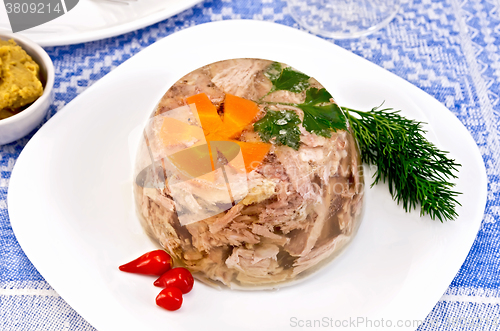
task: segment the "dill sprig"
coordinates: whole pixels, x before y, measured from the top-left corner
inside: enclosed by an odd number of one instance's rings
[[[397,203],[402,205],[407,212],[421,206],[420,215],[429,215],[433,220],[437,218],[441,221],[454,219],[458,216],[454,206],[461,204],[455,199],[460,193],[452,190],[455,184],[448,181],[457,177],[454,173],[460,165],[447,157],[447,152],[441,151],[424,137],[425,131],[421,125],[425,123],[405,118],[392,109],[381,109],[377,107],[368,112],[342,107],[348,119],[351,129],[359,144],[361,155],[363,162],[377,166],[372,186],[380,182],[387,182],[392,196]]]

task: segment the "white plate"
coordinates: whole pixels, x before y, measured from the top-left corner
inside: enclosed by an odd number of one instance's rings
[[[53,46],[74,44],[112,37],[142,28],[170,17],[197,4],[203,0],[125,0],[121,3],[111,0],[79,0],[78,5],[65,14],[51,21],[18,33],[27,37],[42,46]],[[12,31],[9,22],[5,6],[0,5],[0,30]]]
[[[326,41],[289,27],[258,21],[225,21],[201,25],[173,34],[142,51],[85,91],[49,121],[26,146],[17,162],[10,182],[8,202],[12,226],[21,245],[37,269],[64,299],[100,331],[127,330],[272,330],[293,329],[294,322],[324,318],[338,320],[364,318],[399,321],[424,319],[446,289],[461,266],[473,242],[482,218],[486,200],[486,178],[484,164],[474,141],[458,119],[436,100],[411,84],[375,65]],[[350,247],[335,261],[305,282],[276,291],[243,292],[237,291],[219,291],[197,283],[179,311],[172,313],[155,306],[154,299],[159,291],[152,284],[152,278],[119,272],[118,266],[155,247],[143,232],[135,215],[131,191],[132,156],[129,151],[135,149],[137,126],[144,123],[159,99],[171,84],[191,70],[220,59],[251,57],[273,59],[284,62],[318,79],[342,105],[368,110],[386,100],[386,105],[404,109],[405,115],[428,122],[429,138],[462,164],[456,189],[464,193],[458,198],[464,207],[458,208],[460,216],[456,221],[443,223],[419,217],[417,213],[407,214],[391,200],[387,188],[381,185],[368,190],[365,216],[357,236]]]

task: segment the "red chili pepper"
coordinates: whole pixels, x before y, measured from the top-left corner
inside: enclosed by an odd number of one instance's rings
[[[156,304],[161,307],[170,311],[174,311],[179,309],[182,305],[183,299],[181,290],[175,287],[169,287],[164,289],[160,292],[156,298]]]
[[[180,289],[183,294],[190,292],[193,286],[194,282],[193,276],[187,269],[180,267],[174,268],[168,271],[159,277],[154,283],[155,286],[160,287],[175,287]]]
[[[119,269],[126,272],[160,276],[172,268],[172,260],[169,254],[162,250],[156,250],[147,253],[132,261],[126,264],[120,266]]]

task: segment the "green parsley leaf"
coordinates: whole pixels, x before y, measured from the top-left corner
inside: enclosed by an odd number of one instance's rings
[[[304,111],[304,119],[302,124],[307,131],[325,137],[331,137],[331,130],[335,131],[340,130],[347,130],[346,120],[340,109],[336,104],[332,104],[323,106],[314,106],[303,104],[297,106]]]
[[[276,111],[268,110],[265,116],[254,124],[254,130],[259,133],[259,135],[264,142],[268,142],[275,137],[277,143],[288,146],[298,151],[300,144],[300,131],[297,125],[300,123],[300,119],[296,113],[290,110]]]
[[[330,103],[331,96],[329,92],[324,89],[311,88],[306,91],[306,99],[304,103],[297,105],[304,113],[304,119],[302,124],[307,131],[322,136],[327,137],[331,137],[331,130],[347,130],[346,119],[342,111],[339,106],[333,103]]]
[[[311,88],[306,91],[306,98],[304,104],[309,104],[316,105],[322,103],[329,103],[331,98],[332,98],[331,94],[324,88],[320,89],[315,88]]]
[[[301,92],[309,87],[309,83],[308,81],[310,77],[289,67],[285,68],[282,68],[280,63],[275,62],[269,66],[264,75],[269,78],[272,82],[273,86],[268,94],[280,90],[286,90],[292,92],[297,93]]]

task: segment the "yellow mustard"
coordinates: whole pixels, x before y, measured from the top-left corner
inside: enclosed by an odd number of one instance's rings
[[[39,65],[18,45],[12,40],[5,41],[0,39],[0,120],[11,116],[21,111],[28,105],[33,102],[43,94],[43,87],[39,77]]]

